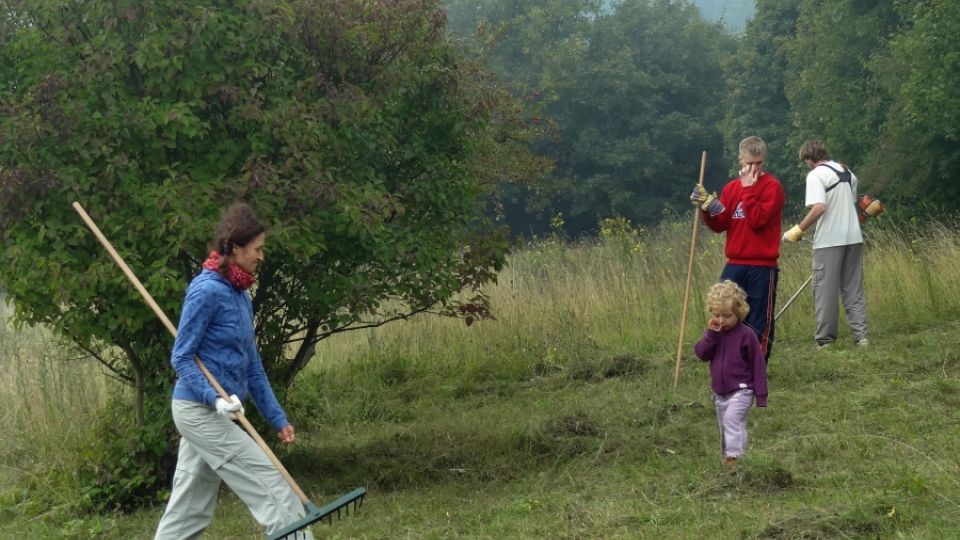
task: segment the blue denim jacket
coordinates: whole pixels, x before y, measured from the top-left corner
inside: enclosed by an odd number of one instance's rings
[[[273,427],[279,430],[288,424],[285,414],[277,400],[268,380],[255,341],[252,304],[249,294],[234,287],[218,272],[204,269],[192,281],[187,290],[171,360],[178,377],[172,398],[197,402],[213,407],[218,396],[195,363],[194,356],[198,356],[228,394],[236,394],[242,402],[250,395],[257,408]]]

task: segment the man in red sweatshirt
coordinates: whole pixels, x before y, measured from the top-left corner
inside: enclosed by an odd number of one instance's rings
[[[779,180],[763,169],[767,145],[759,136],[749,136],[739,143],[740,175],[726,184],[718,197],[708,193],[698,183],[690,197],[692,203],[700,208],[705,224],[716,233],[726,232],[725,254],[727,261],[719,280],[731,279],[748,294],[749,313],[744,322],[757,333],[766,362],[769,358],[774,338],[774,313],[779,270],[777,265],[780,252],[782,212],[785,204],[785,193]]]

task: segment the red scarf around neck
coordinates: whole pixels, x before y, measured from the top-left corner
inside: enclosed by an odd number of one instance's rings
[[[255,276],[239,267],[236,263],[230,262],[226,277],[231,284],[237,289],[242,291],[248,289],[255,281]],[[208,259],[202,264],[203,268],[219,272],[222,256],[215,250],[210,252]]]

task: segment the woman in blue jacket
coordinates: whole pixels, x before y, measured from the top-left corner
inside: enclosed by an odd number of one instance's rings
[[[178,460],[169,501],[156,533],[155,539],[194,538],[202,533],[212,520],[221,481],[225,482],[246,505],[257,521],[271,533],[303,517],[304,509],[300,500],[257,444],[233,420],[248,395],[285,444],[294,443],[295,434],[272,390],[256,346],[251,298],[247,290],[254,282],[258,266],[262,263],[265,228],[257,219],[248,205],[236,202],[224,212],[211,246],[212,250],[201,271],[191,282],[187,290],[172,354],[172,364],[178,375],[172,402],[173,419],[181,437]],[[231,400],[220,398],[194,362],[198,356],[228,394]]]

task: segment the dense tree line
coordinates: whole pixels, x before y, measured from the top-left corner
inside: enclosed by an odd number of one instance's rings
[[[695,181],[699,149],[709,152],[708,186],[718,187],[733,170],[737,142],[748,134],[760,134],[770,145],[768,168],[785,181],[794,211],[802,205],[802,174],[795,153],[801,141],[821,137],[836,157],[856,168],[865,186],[908,215],[944,207],[959,195],[956,181],[960,166],[956,115],[960,96],[957,89],[960,10],[956,3],[939,0],[913,2],[846,0],[757,1],[755,14],[742,33],[729,34],[718,24],[705,23],[692,3],[681,0],[627,0],[609,3],[574,0],[552,0],[548,3],[517,0],[448,0],[452,31],[474,46],[510,90],[528,104],[528,121],[544,129],[534,149],[557,162],[552,184],[507,190],[505,210],[516,232],[540,231],[551,214],[566,214],[569,234],[592,230],[600,218],[619,215],[641,224],[660,220],[664,209],[681,209],[686,188]]]
[[[541,137],[533,144],[536,151],[555,160],[554,184],[504,190],[506,216],[515,233],[541,232],[552,214],[564,214],[570,233],[591,230],[601,218],[616,214],[640,223],[659,219],[664,208],[683,198],[698,174],[702,149],[714,157],[708,163],[710,176],[724,176],[730,164],[718,159],[722,151],[722,138],[717,126],[723,114],[722,60],[733,54],[735,41],[718,23],[705,23],[694,6],[685,2],[626,2],[610,5],[601,1],[553,0],[546,2],[449,0],[450,28],[475,48],[495,73],[528,107],[528,123],[541,129]]]

